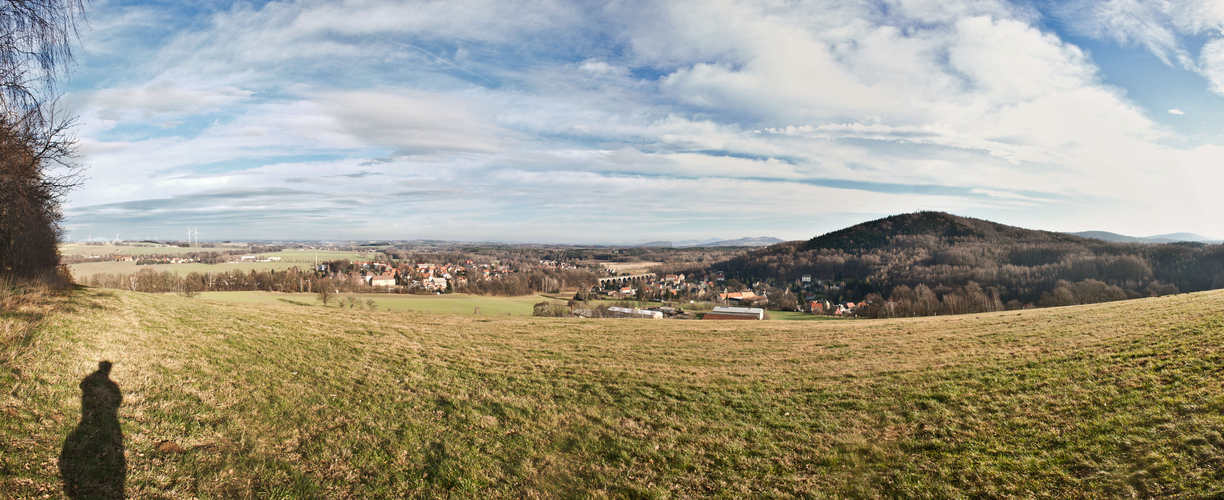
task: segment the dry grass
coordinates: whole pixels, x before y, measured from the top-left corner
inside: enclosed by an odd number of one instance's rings
[[[55,457],[79,417],[79,382],[103,359],[115,362],[112,378],[125,393],[119,412],[128,453],[127,492],[137,498],[655,497],[959,498],[964,497],[1196,497],[1219,493],[1224,481],[1224,347],[1224,293],[1214,292],[1081,307],[911,320],[817,322],[667,322],[452,316],[198,301],[179,297],[89,290],[48,321],[16,359],[0,444],[0,496],[28,497],[58,491]],[[182,446],[184,453],[160,453],[154,446],[167,439]]]

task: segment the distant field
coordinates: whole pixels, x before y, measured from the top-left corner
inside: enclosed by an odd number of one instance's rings
[[[223,301],[89,289],[65,300],[28,340],[1,339],[0,498],[59,496],[58,456],[81,418],[81,383],[103,359],[115,362],[109,377],[124,394],[117,413],[126,453],[126,494],[133,498],[1075,498],[1224,498],[1224,292],[1219,291],[1087,306],[899,320],[732,322],[558,319],[375,311]],[[162,441],[173,441],[183,451],[157,451]],[[28,317],[19,308],[6,321]]]
[[[84,256],[95,255],[111,255],[115,254],[130,255],[148,255],[161,254],[178,255],[183,253],[207,251],[228,252],[244,252],[250,247],[246,245],[228,245],[211,248],[205,248],[197,246],[187,247],[160,247],[125,245],[92,245],[72,243],[59,245],[61,255],[80,255]]]
[[[381,252],[375,251],[366,253],[360,252],[323,251],[303,250],[285,250],[283,251],[274,253],[260,254],[266,256],[278,256],[285,260],[291,260],[306,263],[314,263],[317,255],[318,262],[347,259],[351,261],[359,261],[370,260],[384,256]]]
[[[338,294],[339,297],[352,297],[362,302],[364,309],[366,300],[374,300],[378,310],[413,311],[448,314],[472,315],[478,307],[481,315],[498,315],[531,316],[534,304],[543,301],[554,300],[541,296],[511,297],[492,297],[463,294],[421,295],[381,294],[366,294]],[[307,293],[233,292],[206,292],[199,295],[201,299],[249,303],[276,304],[309,304],[322,307],[322,303],[316,300],[316,295]]]
[[[244,272],[268,270],[283,270],[295,267],[306,269],[312,267],[316,260],[316,253],[318,262],[347,259],[354,261],[369,260],[383,255],[376,252],[370,254],[353,252],[290,250],[256,255],[263,257],[271,256],[280,257],[281,261],[265,262],[246,262],[218,264],[213,265],[196,263],[184,264],[138,265],[134,262],[93,262],[74,264],[70,266],[78,282],[96,273],[125,274],[136,273],[146,268],[159,272],[169,271],[184,275],[192,272],[207,273]],[[136,247],[104,247],[77,245],[91,251],[95,249],[110,249],[114,253],[121,253],[125,255],[180,254],[189,251],[213,250],[220,251],[245,251],[246,247],[238,249],[233,248],[219,249],[188,249],[171,247],[159,248]],[[72,245],[61,245],[61,252],[74,252],[81,255],[110,255],[106,253],[83,253]]]
[[[242,272],[249,272],[253,270],[283,270],[295,267],[309,269],[311,264],[286,261],[277,262],[247,262],[231,264],[219,264],[213,265],[196,263],[182,264],[138,265],[134,262],[94,262],[69,265],[78,282],[97,273],[118,273],[129,274],[148,269],[158,272],[170,271],[184,276],[192,272],[209,273]]]
[[[240,244],[227,244],[209,248],[196,245],[189,247],[161,247],[126,245],[91,245],[70,243],[60,245],[61,254],[66,255],[148,255],[163,254],[176,255],[191,252],[214,252],[247,253],[250,249],[250,245]],[[283,259],[290,259],[302,262],[314,262],[317,256],[319,261],[338,260],[346,259],[353,260],[367,260],[384,255],[376,249],[368,252],[325,251],[289,249],[278,252],[258,254],[264,256],[279,256]]]
[[[362,302],[374,300],[378,310],[414,311],[447,314],[473,315],[476,308],[480,308],[480,314],[491,315],[531,316],[535,304],[544,301],[566,303],[569,298],[556,295],[538,295],[518,297],[498,297],[461,294],[425,295],[376,294],[367,293],[352,294],[345,293],[338,297],[352,297]],[[290,304],[322,306],[313,293],[275,293],[258,291],[240,292],[203,292],[199,296],[204,299],[232,302],[274,304]],[[817,316],[805,313],[780,311],[769,311],[770,320],[795,321],[836,320],[828,316]],[[628,301],[596,300],[589,303],[593,306],[601,305],[614,305],[628,303],[630,307],[652,308],[660,303]],[[685,309],[693,309],[685,304],[679,305]]]
[[[830,316],[820,315],[814,315],[809,313],[790,311],[766,311],[771,320],[796,321],[835,321],[845,319]]]

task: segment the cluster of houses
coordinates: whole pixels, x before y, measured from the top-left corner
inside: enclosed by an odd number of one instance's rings
[[[823,301],[811,300],[809,303],[809,311],[813,314],[831,314],[837,316],[849,316],[854,314],[859,308],[864,307],[869,303],[865,302],[849,302],[833,304],[827,300]]]
[[[538,269],[550,269],[573,270],[579,269],[579,266],[566,262],[561,262],[553,260],[539,260],[539,263],[534,267]]]
[[[508,274],[514,271],[508,266],[483,263],[478,264],[468,260],[462,265],[450,263],[444,264],[421,263],[411,264],[405,263],[394,266],[385,262],[367,261],[352,262],[353,266],[358,269],[337,277],[354,281],[360,280],[371,286],[387,288],[401,286],[410,289],[418,288],[431,292],[443,292],[448,288],[448,284],[452,286],[462,286],[467,284],[470,279],[489,280],[498,275]],[[320,265],[319,270],[327,271],[326,265]]]
[[[125,256],[121,257],[116,257],[115,261],[124,261],[128,262],[135,261],[138,265],[153,264],[183,264],[195,262],[195,260],[190,258],[170,257],[135,256],[134,256]]]
[[[702,296],[715,293],[719,286],[713,281],[687,282],[684,274],[668,274],[660,278],[652,272],[638,275],[601,278],[602,290],[595,290],[601,292],[608,298],[620,299],[632,297],[639,291],[631,285],[637,284],[651,296],[666,297],[676,297],[682,294],[689,294],[695,296]],[[615,284],[622,284],[618,288]]]
[[[612,317],[646,319],[683,318],[692,317],[679,308],[666,306],[646,309],[619,307],[608,307],[604,313],[605,317]],[[702,320],[763,320],[765,315],[763,308],[734,307],[723,307],[719,306],[701,316]],[[587,309],[574,309],[574,315],[581,317],[590,317],[591,311]]]
[[[255,262],[260,262],[264,263],[269,262],[276,262],[281,260],[282,258],[278,256],[269,256],[247,255],[242,255],[238,260],[229,262],[232,263]]]

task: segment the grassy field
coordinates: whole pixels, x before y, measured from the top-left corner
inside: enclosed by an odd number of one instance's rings
[[[831,316],[810,314],[810,313],[791,311],[767,311],[770,320],[797,321],[834,321],[844,319]]]
[[[366,253],[331,251],[286,250],[279,252],[256,254],[262,257],[271,256],[281,257],[281,261],[265,262],[246,262],[218,264],[213,265],[196,263],[184,264],[149,265],[138,265],[134,262],[90,262],[75,264],[69,266],[78,282],[97,273],[114,274],[132,274],[145,269],[151,269],[158,272],[170,271],[183,275],[193,272],[208,273],[244,272],[270,270],[283,270],[295,267],[306,269],[311,268],[316,261],[320,262],[346,259],[354,261],[367,260],[382,256],[376,252]],[[126,255],[179,254],[189,251],[200,251],[201,249],[138,247],[123,247],[71,245],[61,245],[61,252],[75,252],[82,255],[108,255],[112,253],[121,253]],[[205,250],[230,251],[243,251],[247,247],[235,248],[202,249]],[[98,249],[109,249],[110,253],[100,253]],[[83,252],[73,246],[87,248]]]
[[[75,243],[59,244],[60,255],[80,255],[84,256],[97,255],[158,255],[162,254],[175,255],[192,252],[231,252],[236,253],[248,251],[249,246],[244,244],[230,244],[222,245],[212,248],[206,248],[198,246],[186,247],[166,247],[144,246],[126,244],[114,245],[91,245]]]
[[[385,498],[418,497],[509,498],[744,498],[1222,498],[1224,492],[1224,291],[1088,306],[908,320],[800,322],[725,322],[557,319],[415,313],[230,302],[87,289],[62,300],[32,335],[3,344],[3,423],[0,429],[0,498],[58,497],[60,454],[80,442],[81,388],[112,380],[123,393],[116,415],[126,453],[126,492],[132,498]],[[115,362],[108,379],[95,372],[101,359]]]
[[[567,303],[569,295],[547,294],[516,297],[499,297],[462,294],[420,295],[346,293],[337,295],[341,298],[352,297],[363,304],[370,300],[375,302],[377,310],[413,311],[446,314],[474,314],[479,307],[480,314],[531,316],[535,304],[543,301]],[[322,306],[313,293],[274,293],[258,291],[238,291],[234,292],[204,292],[199,295],[203,299],[245,303],[288,304]],[[768,311],[770,320],[795,321],[818,321],[842,319],[790,311]],[[606,305],[611,306],[628,305],[632,307],[649,308],[663,305],[655,302],[626,300],[591,300],[590,306]],[[679,304],[684,310],[709,311],[708,302],[697,306]],[[368,305],[359,305],[358,309],[364,308],[368,309]]]
[[[412,311],[447,314],[473,315],[478,307],[480,315],[496,315],[531,316],[534,304],[545,300],[565,303],[542,296],[504,297],[496,297],[461,294],[424,295],[382,294],[353,294],[343,293],[336,296],[340,298],[353,297],[362,303],[361,308],[369,309],[365,302],[372,299],[376,305],[375,311]],[[200,294],[201,299],[246,303],[311,305],[322,307],[322,303],[316,300],[316,295],[308,293],[276,293],[252,291],[253,292],[205,292]]]
[[[138,245],[90,245],[74,243],[69,243],[58,246],[62,255],[169,255],[175,255],[192,252],[214,252],[247,253],[251,246],[244,244],[228,244],[211,247],[161,247]],[[316,258],[321,261],[349,259],[350,260],[368,260],[384,255],[376,249],[366,252],[334,251],[289,249],[277,252],[255,254],[262,256],[278,256],[285,260],[292,260],[298,262],[314,262]]]

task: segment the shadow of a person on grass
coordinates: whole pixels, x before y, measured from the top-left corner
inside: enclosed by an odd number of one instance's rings
[[[80,385],[82,392],[81,422],[65,441],[59,459],[59,468],[66,496],[72,499],[124,499],[124,486],[126,471],[123,437],[117,414],[122,398],[119,386],[108,377],[112,366],[109,361],[100,361],[98,370],[84,378]]]

